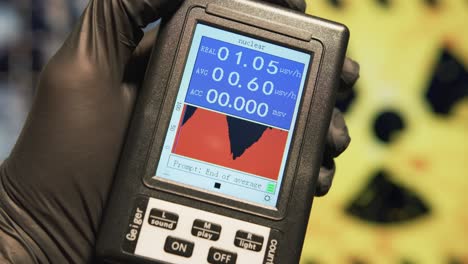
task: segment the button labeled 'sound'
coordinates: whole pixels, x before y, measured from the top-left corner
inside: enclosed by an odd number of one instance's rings
[[[170,230],[175,230],[177,226],[179,215],[161,210],[156,209],[152,209],[149,216],[148,222],[150,225]]]

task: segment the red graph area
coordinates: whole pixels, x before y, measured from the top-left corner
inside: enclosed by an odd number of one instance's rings
[[[288,133],[285,131],[267,128],[260,139],[251,146],[239,157],[234,160],[231,151],[229,135],[228,122],[225,115],[202,109],[197,109],[191,118],[182,126],[181,121],[173,151],[176,154],[211,163],[271,179],[277,180],[285,147]]]

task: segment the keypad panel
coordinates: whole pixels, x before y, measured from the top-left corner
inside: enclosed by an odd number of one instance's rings
[[[153,198],[149,198],[134,252],[129,253],[165,262],[181,264],[198,263],[227,264],[243,263],[260,264],[264,263],[267,249],[267,242],[269,238],[271,229],[266,227],[215,214]]]

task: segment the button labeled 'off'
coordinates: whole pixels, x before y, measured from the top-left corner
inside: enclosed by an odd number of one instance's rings
[[[209,254],[207,259],[209,264],[235,264],[237,259],[237,255],[238,254],[211,247],[209,251]]]

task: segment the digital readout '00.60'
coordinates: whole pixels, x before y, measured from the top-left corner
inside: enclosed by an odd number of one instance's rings
[[[231,86],[236,86],[240,88],[240,86],[238,86],[240,82],[240,73],[234,71],[230,73],[228,77],[228,81]],[[273,82],[269,81],[267,81],[263,83],[262,88],[263,93],[268,96],[273,94],[275,86]],[[219,67],[218,67],[213,70],[212,77],[215,82],[221,82],[223,79],[225,74],[223,69]],[[256,76],[255,78],[254,78],[248,82],[247,87],[250,91],[255,92],[259,90],[260,86],[260,85],[257,81],[259,80]]]

